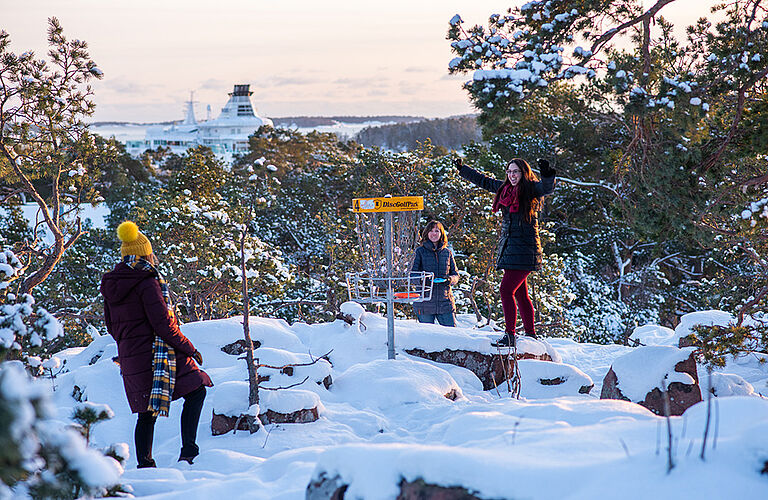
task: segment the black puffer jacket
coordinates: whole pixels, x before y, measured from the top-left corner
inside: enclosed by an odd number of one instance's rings
[[[540,269],[542,262],[542,249],[539,236],[537,217],[532,217],[531,222],[526,222],[522,213],[516,212],[514,213],[502,206],[503,217],[497,245],[497,251],[496,266],[497,270],[505,269],[534,271]],[[462,165],[460,172],[461,176],[481,188],[497,194],[507,181],[503,181],[489,177],[466,165]],[[556,177],[543,177],[541,181],[534,183],[534,192],[536,197],[540,198],[553,192]]]
[[[437,249],[432,241],[428,240],[415,250],[411,271],[421,271],[434,273],[434,278],[446,278],[445,282],[433,284],[432,296],[430,301],[414,303],[414,313],[419,314],[444,314],[454,312],[455,306],[451,286],[458,283],[459,277],[452,251],[444,245]]]

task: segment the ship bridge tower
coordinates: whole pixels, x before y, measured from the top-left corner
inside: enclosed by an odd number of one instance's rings
[[[229,93],[230,98],[226,104],[222,109],[220,118],[231,118],[256,117],[255,111],[251,102],[250,96],[254,93],[249,90],[250,84],[235,84],[233,92]]]

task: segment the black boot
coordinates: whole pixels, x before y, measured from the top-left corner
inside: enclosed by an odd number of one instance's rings
[[[492,346],[497,347],[515,347],[515,337],[514,333],[507,332],[501,337],[494,342],[491,343]]]

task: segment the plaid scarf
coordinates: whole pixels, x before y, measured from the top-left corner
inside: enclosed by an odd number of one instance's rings
[[[176,358],[174,349],[156,335],[153,347],[153,381],[149,400],[148,411],[152,411],[154,416],[168,416],[175,383],[176,371]],[[162,294],[167,307],[170,319],[174,316],[173,307],[167,282],[162,277],[154,266],[144,259],[137,256],[128,255],[123,258],[123,262],[134,269],[147,272],[154,272],[161,289]]]

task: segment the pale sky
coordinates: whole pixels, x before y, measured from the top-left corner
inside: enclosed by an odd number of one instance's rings
[[[510,5],[524,3],[518,0],[281,0],[0,0],[0,28],[10,33],[13,52],[33,50],[40,56],[46,53],[46,19],[51,16],[59,17],[67,37],[88,41],[91,56],[104,73],[104,79],[93,84],[97,109],[93,119],[144,122],[181,119],[191,90],[195,92],[197,119],[204,118],[207,104],[216,118],[235,83],[249,83],[254,94],[252,98],[260,115],[270,117],[306,115],[413,115],[440,117],[474,112],[461,86],[467,76],[448,76],[447,65],[452,56],[446,36],[449,19],[458,12],[468,25],[485,24],[490,14],[505,12]],[[700,17],[709,15],[710,0],[679,0],[663,8],[662,13],[676,25],[690,24]]]

